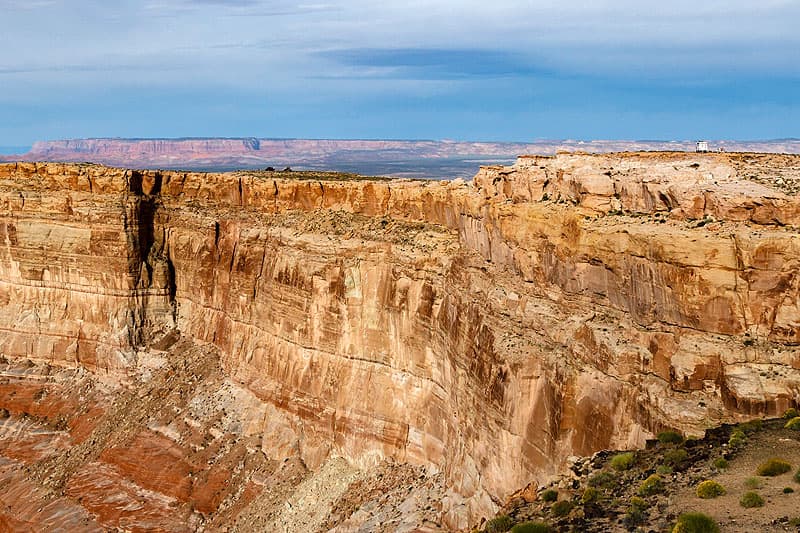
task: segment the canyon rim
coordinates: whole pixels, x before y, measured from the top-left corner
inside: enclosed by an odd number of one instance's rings
[[[717,424],[782,413],[800,398],[799,155],[632,152],[519,157],[514,165],[483,167],[471,181],[345,179],[304,173],[136,171],[87,164],[9,163],[0,165],[0,483],[3,493],[0,523],[5,529],[261,530],[279,527],[312,530],[466,530],[520,488],[539,485],[562,470],[571,456],[618,448],[638,448],[664,428],[696,436]]]

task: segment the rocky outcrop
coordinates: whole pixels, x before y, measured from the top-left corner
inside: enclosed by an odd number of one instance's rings
[[[313,472],[339,456],[358,469],[370,469],[387,459],[424,467],[443,481],[438,521],[447,528],[464,528],[516,489],[556,474],[569,456],[610,448],[636,447],[665,426],[696,434],[722,421],[778,412],[797,404],[800,387],[800,314],[798,307],[798,200],[741,171],[748,164],[737,154],[561,154],[555,157],[522,157],[513,167],[484,167],[472,182],[324,181],[247,173],[211,174],[120,170],[87,165],[15,164],[0,167],[0,298],[0,350],[13,360],[90,370],[114,387],[137,387],[154,357],[178,362],[197,349],[220,355],[219,380],[242,398],[238,422],[214,431],[250,438],[245,455],[258,451],[273,460],[296,458]],[[91,479],[127,479],[177,502],[203,502],[200,519],[188,508],[182,523],[246,511],[210,498],[200,482],[181,482],[201,461],[164,470],[165,480],[143,479],[136,459],[155,452],[117,452],[121,444],[178,457],[190,455],[189,436],[142,411],[139,431],[107,443],[95,428],[96,451],[82,459],[24,459],[44,462],[37,479],[81,487],[66,495],[74,503],[93,486]],[[103,504],[75,509],[76,521],[85,511],[110,517]]]

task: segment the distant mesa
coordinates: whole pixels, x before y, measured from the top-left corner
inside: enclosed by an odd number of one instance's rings
[[[561,151],[579,151],[591,153],[654,151],[670,151],[701,152],[713,150],[738,152],[800,153],[800,139],[786,139],[767,141],[711,141],[549,140],[538,140],[530,143],[415,140],[365,140],[238,138],[187,138],[170,139],[114,138],[73,139],[36,142],[26,154],[0,156],[0,161],[89,162],[112,166],[145,169],[170,169],[212,171],[292,167],[301,170],[333,170],[364,174],[406,177],[445,178],[471,178],[479,166],[512,164],[518,154],[553,155]]]

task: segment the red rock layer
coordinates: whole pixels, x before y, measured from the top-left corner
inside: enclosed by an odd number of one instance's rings
[[[712,424],[750,414],[773,414],[797,403],[800,380],[797,239],[798,200],[767,185],[742,180],[736,155],[627,154],[606,156],[560,155],[554,158],[522,158],[514,167],[482,169],[473,184],[269,179],[247,174],[140,173],[89,166],[17,164],[0,167],[0,282],[5,289],[0,346],[7,355],[110,371],[120,379],[137,370],[136,350],[169,347],[177,330],[181,335],[220,349],[224,374],[251,392],[267,411],[254,430],[269,458],[300,456],[312,470],[333,454],[367,467],[387,457],[440,470],[451,492],[444,503],[446,525],[462,528],[516,488],[555,472],[568,456],[610,447],[636,446],[665,426],[695,433]],[[224,473],[211,471],[197,487],[186,480],[194,468],[182,451],[155,437],[130,434],[124,442],[133,452],[109,444],[76,480],[82,494],[100,482],[80,480],[112,471],[141,488],[209,510],[218,504],[212,488],[224,482]],[[136,464],[143,457],[163,465],[162,476],[148,477]]]

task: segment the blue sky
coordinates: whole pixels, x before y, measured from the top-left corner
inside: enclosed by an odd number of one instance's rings
[[[191,0],[0,0],[0,145],[23,146],[40,139],[116,136],[121,137],[233,136],[340,138],[412,138],[528,141],[543,138],[609,139],[690,139],[697,138],[760,139],[800,136],[800,1],[690,1],[460,0],[381,2],[362,0],[331,1]]]

